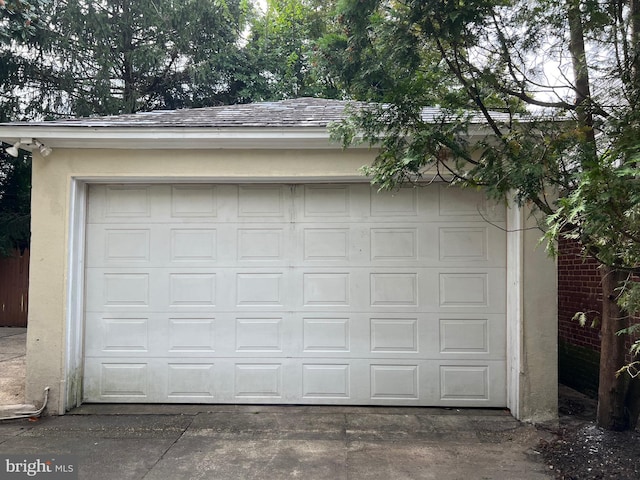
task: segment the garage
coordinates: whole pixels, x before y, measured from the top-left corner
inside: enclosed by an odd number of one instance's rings
[[[274,102],[160,111],[102,117],[0,124],[0,141],[32,152],[32,219],[29,285],[26,403],[40,404],[44,388],[49,388],[47,411],[61,415],[85,403],[356,405],[469,407],[506,407],[519,420],[541,422],[557,418],[557,266],[539,244],[540,232],[533,208],[508,199],[499,205],[489,204],[481,190],[452,187],[439,180],[438,172],[424,171],[424,184],[378,193],[361,170],[376,161],[377,149],[364,143],[345,150],[331,139],[330,126],[346,117],[346,109],[359,106],[340,100],[301,98]],[[479,122],[469,129],[469,146],[485,140],[492,132]],[[439,110],[426,107],[423,121],[435,121]]]
[[[87,198],[83,402],[331,404],[370,405],[485,406],[506,406],[506,264],[504,207],[489,207],[480,192],[435,185],[380,193],[366,183],[325,184],[194,184],[90,185]]]

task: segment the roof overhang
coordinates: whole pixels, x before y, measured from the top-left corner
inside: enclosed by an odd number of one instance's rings
[[[20,148],[31,151],[37,147],[36,141],[53,149],[61,148],[76,149],[270,149],[342,149],[342,144],[331,140],[327,127],[231,127],[225,128],[205,127],[92,127],[50,125],[24,123],[0,125],[0,141],[10,144],[20,143]],[[488,129],[478,126],[469,132],[469,140],[485,138],[489,133]],[[349,148],[371,148],[367,143],[361,143]]]
[[[334,149],[342,147],[331,140],[327,129],[323,127],[311,128],[268,128],[246,127],[224,128],[200,127],[93,127],[32,125],[26,124],[0,125],[0,140],[10,144],[21,143],[21,148],[28,150],[34,148],[36,139],[50,148],[117,149],[279,149],[283,148],[306,149]]]

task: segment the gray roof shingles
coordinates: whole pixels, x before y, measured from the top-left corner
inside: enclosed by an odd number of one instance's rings
[[[360,102],[305,97],[288,100],[173,110],[159,110],[101,117],[71,118],[45,121],[15,122],[0,124],[6,126],[21,126],[56,128],[172,128],[176,129],[191,128],[212,128],[216,129],[229,128],[325,128],[330,124],[346,118],[345,108],[349,105],[355,108],[363,108],[368,104]],[[423,107],[422,118],[426,123],[449,117],[448,113],[437,107]],[[493,117],[500,121],[507,121],[509,117],[506,113],[499,113]],[[484,123],[484,119],[478,114],[472,116],[472,123]]]
[[[119,127],[124,128],[239,128],[245,127],[262,128],[312,127],[323,128],[346,117],[345,108],[349,105],[359,108],[364,107],[366,103],[305,97],[287,100],[187,109],[163,110],[99,117],[75,118],[27,122],[28,126],[53,127],[76,127],[99,128]],[[423,121],[433,121],[444,113],[440,108],[426,106],[423,110]],[[23,121],[3,125],[26,125]],[[473,123],[482,123],[482,119],[474,118]]]
[[[326,127],[329,123],[341,120],[345,115],[344,111],[347,104],[352,102],[311,98],[301,98],[290,100],[187,109],[169,110],[161,110],[92,118],[75,118],[36,122],[29,122],[30,125],[72,127],[152,127],[156,128],[169,127],[209,127],[214,128],[239,127]]]

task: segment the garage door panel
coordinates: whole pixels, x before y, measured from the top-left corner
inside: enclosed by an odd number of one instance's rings
[[[456,309],[463,311],[473,310],[474,312],[497,313],[504,313],[505,309],[506,295],[504,290],[505,274],[504,269],[496,268],[479,269],[467,268],[458,268],[456,269],[440,269],[437,274],[438,310],[444,312]]]
[[[106,402],[333,403],[341,404],[502,406],[505,402],[505,231],[483,221],[490,216],[499,228],[505,218],[472,190],[456,197],[456,189],[408,188],[380,194],[366,184],[314,185],[202,185],[102,185],[90,187],[87,235],[85,345],[85,400]]]
[[[385,218],[412,217],[416,217],[419,213],[418,199],[420,194],[420,189],[412,188],[401,188],[390,192],[369,192],[370,208],[370,215],[384,221]]]
[[[302,246],[299,259],[300,264],[305,265],[329,264],[345,265],[362,262],[361,255],[362,244],[361,237],[356,228],[340,224],[331,223],[318,228],[318,225],[301,225],[295,235],[297,244]]]
[[[365,213],[362,200],[359,198],[354,198],[353,191],[358,186],[348,185],[305,185],[301,190],[301,199],[296,210],[296,220],[303,222],[310,222],[314,223],[321,222],[333,219],[333,221],[346,221],[352,218],[361,216]]]
[[[503,233],[495,227],[455,224],[436,224],[424,226],[381,224],[375,227],[349,226],[334,223],[318,226],[298,225],[293,233],[290,227],[275,226],[263,223],[246,226],[234,224],[154,225],[143,227],[119,223],[105,225],[89,224],[87,234],[88,254],[92,259],[93,267],[129,267],[153,262],[154,267],[209,266],[234,268],[238,265],[275,265],[290,266],[292,259],[300,266],[336,265],[355,266],[415,266],[417,261],[421,267],[443,267],[464,264],[480,266],[503,267],[505,262]]]
[[[124,223],[135,221],[137,219],[147,219],[152,217],[151,187],[140,185],[131,186],[121,185],[113,185],[109,186],[103,185],[92,187],[92,197],[88,211],[88,224],[96,221],[107,220],[118,221]]]
[[[86,367],[85,400],[94,401],[135,403],[154,402],[200,403],[205,402],[228,403],[271,403],[416,405],[471,406],[503,406],[505,401],[504,366],[502,362],[460,361],[456,362],[386,359],[374,361],[358,359],[347,362],[338,359],[334,360],[252,358],[240,360],[221,358],[214,361],[203,359],[168,361],[152,358],[137,362],[133,362],[124,357],[100,361],[88,358]]]
[[[86,323],[88,356],[121,356],[125,354],[136,358],[148,356],[175,358],[189,358],[217,356],[234,357],[293,356],[303,358],[432,358],[498,359],[503,357],[504,337],[500,315],[482,315],[370,314],[331,315],[315,312],[308,315],[292,314],[277,315],[244,313],[192,314],[168,314],[154,313],[143,315],[131,312],[116,314],[88,314]]]
[[[439,358],[474,359],[486,359],[499,360],[504,358],[504,352],[506,348],[506,333],[504,327],[504,318],[502,314],[457,313],[453,314],[441,314],[433,315],[431,321],[437,329],[429,339],[430,343],[427,350],[438,352]]]
[[[215,392],[220,390],[216,383],[216,371],[217,365],[211,362],[207,363],[186,363],[183,361],[179,362],[168,363],[165,377],[166,379],[166,397],[172,401],[187,402],[209,402],[215,400]]]
[[[147,223],[161,223],[166,221],[170,218],[168,214],[170,201],[169,191],[171,187],[167,185],[96,185],[91,187],[92,192],[88,212],[88,223],[104,222],[135,223],[143,221]]]
[[[197,225],[181,226],[173,224],[165,227],[165,231],[158,232],[158,240],[154,245],[154,258],[157,258],[160,265],[175,265],[194,264],[200,266],[214,265],[218,264],[219,248],[219,243],[225,241],[224,235],[222,235],[218,228],[211,228],[211,224],[204,226]],[[167,249],[166,238],[169,242],[169,249]]]
[[[479,220],[504,221],[506,211],[504,207],[501,203],[488,200],[485,195],[481,190],[466,188],[457,188],[446,185],[440,185],[438,189],[438,211],[440,217],[449,221],[477,221]]]
[[[141,354],[143,356],[149,355],[154,344],[150,336],[154,323],[150,315],[133,312],[125,312],[112,314],[92,313],[87,313],[85,317],[85,330],[86,334],[85,347],[88,356],[92,355],[103,356],[109,355],[116,356]]]
[[[506,371],[502,362],[496,361],[483,362],[463,361],[440,361],[438,365],[439,387],[439,400],[443,405],[474,406],[497,406],[506,404]]]
[[[170,217],[175,219],[184,217],[213,220],[217,218],[218,212],[217,187],[212,185],[174,185],[170,187],[171,191],[170,196]]]
[[[443,223],[435,224],[431,227],[438,230],[433,236],[437,239],[433,243],[438,246],[434,251],[441,266],[453,266],[459,264],[479,266],[498,267],[506,267],[506,238],[504,234],[505,225],[497,223],[490,225],[480,222],[466,223]]]
[[[87,290],[86,299],[86,311],[91,312],[132,310],[141,312],[150,310],[152,277],[150,273],[141,271],[137,269],[115,269],[87,269],[85,282],[93,287]]]
[[[431,224],[401,223],[377,223],[373,225],[347,225],[336,223],[324,223],[321,228],[316,224],[297,224],[296,243],[302,246],[299,261],[301,266],[312,266],[320,264],[332,265],[371,266],[390,266],[415,267],[417,263],[422,267],[438,267],[455,266],[461,264],[489,267],[504,267],[506,263],[504,233],[500,228],[488,226],[485,222],[463,223],[440,223]]]
[[[362,350],[356,342],[356,337],[360,332],[356,331],[357,323],[354,318],[347,315],[322,315],[317,313],[302,316],[301,320],[302,324],[301,343],[294,340],[293,344],[297,346],[297,354],[301,356],[318,357],[345,357]]]
[[[212,268],[150,269],[147,273],[133,268],[120,268],[88,269],[87,280],[94,286],[87,294],[87,311],[134,309],[139,310],[197,311],[243,309],[250,311],[258,309],[274,310],[293,309],[304,311],[390,310],[407,311],[444,312],[457,309],[489,313],[504,313],[504,269],[413,269],[381,268],[369,269],[319,268],[287,269],[263,267],[259,268],[216,269]]]
[[[283,185],[243,185],[238,187],[237,221],[268,221],[272,219],[280,222],[289,218],[288,201],[290,194],[290,187]]]

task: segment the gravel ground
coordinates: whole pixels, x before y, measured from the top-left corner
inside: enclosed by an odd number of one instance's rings
[[[553,440],[540,442],[539,449],[549,468],[558,480],[594,480],[599,479],[634,480],[640,479],[640,435],[639,431],[617,432],[608,431],[598,428],[595,424],[596,401],[565,387],[560,387],[559,407],[560,419],[558,426],[551,428],[557,437]]]

